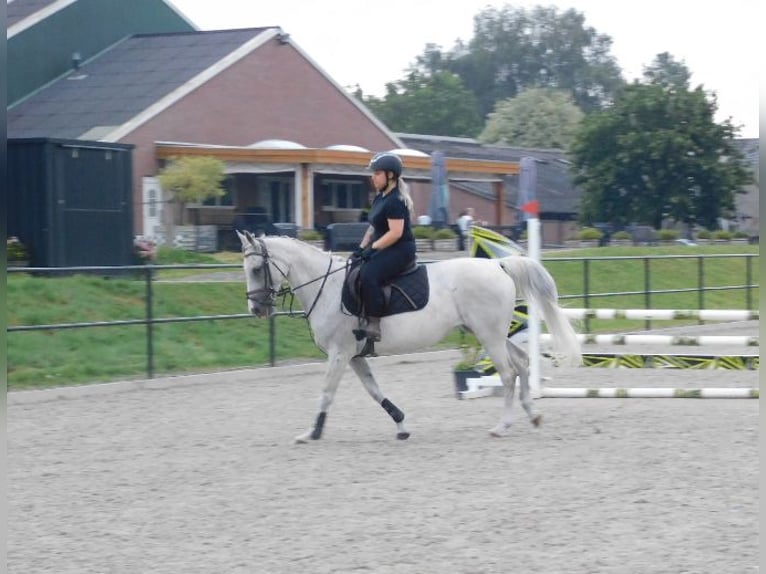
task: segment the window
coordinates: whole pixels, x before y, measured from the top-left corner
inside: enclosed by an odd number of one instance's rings
[[[366,187],[362,182],[355,180],[328,179],[323,182],[323,202],[326,201],[325,205],[338,208],[349,208],[360,209],[365,207],[368,202]]]
[[[148,217],[157,217],[157,190],[154,188],[150,188],[148,191]]]
[[[224,190],[224,195],[219,197],[209,198],[203,202],[203,206],[222,206],[229,207],[234,205],[234,188],[235,190],[234,179],[232,176],[227,176],[224,180],[222,186]]]

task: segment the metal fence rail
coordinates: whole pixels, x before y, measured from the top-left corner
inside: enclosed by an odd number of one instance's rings
[[[583,299],[586,307],[592,307],[593,299],[633,295],[643,295],[646,310],[651,308],[652,295],[669,293],[698,292],[698,309],[704,309],[704,293],[709,291],[746,290],[746,309],[751,309],[753,302],[752,292],[760,286],[753,282],[752,262],[759,254],[715,254],[709,255],[619,256],[591,257],[582,258],[572,257],[543,259],[547,267],[562,262],[581,262],[583,266],[583,292],[578,295],[562,295],[559,299]],[[27,273],[40,276],[69,275],[77,273],[100,274],[112,276],[131,274],[141,277],[145,284],[145,311],[143,319],[28,325],[11,325],[5,329],[9,333],[49,330],[59,330],[98,327],[119,327],[141,325],[146,325],[146,378],[154,377],[154,325],[200,321],[244,319],[253,317],[248,313],[236,314],[187,316],[154,318],[153,287],[157,270],[180,270],[241,269],[241,264],[190,264],[186,265],[89,266],[51,268],[41,267],[7,268],[8,274]],[[644,289],[635,291],[592,293],[590,289],[592,274],[590,263],[594,261],[620,261],[641,259],[644,263]],[[697,259],[697,287],[670,289],[651,289],[651,260]],[[716,286],[705,286],[704,259],[744,258],[746,262],[744,283],[738,285]],[[271,366],[276,365],[276,316],[294,316],[295,312],[281,311],[273,314],[269,319],[269,357]],[[590,333],[590,319],[586,317],[584,328],[586,333]],[[646,328],[651,329],[651,319],[646,320]]]

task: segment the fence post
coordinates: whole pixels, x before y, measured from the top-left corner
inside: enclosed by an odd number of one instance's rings
[[[752,292],[751,288],[752,280],[752,257],[747,255],[746,260],[746,309],[752,309]]]
[[[650,261],[649,257],[644,257],[644,280],[645,298],[645,302],[644,309],[651,309],[651,298],[650,291],[651,287],[650,276]],[[645,320],[645,329],[650,331],[651,327],[651,320]]]
[[[697,309],[705,309],[705,259],[700,255],[697,259]],[[703,324],[701,320],[699,324]]]
[[[153,292],[152,288],[153,274],[153,265],[148,263],[145,267],[146,299],[146,341],[147,363],[147,378],[153,378]]]
[[[590,302],[589,291],[589,267],[590,259],[586,258],[583,261],[583,280],[584,308],[591,308]],[[590,319],[586,316],[585,323],[585,332],[590,334]]]
[[[269,350],[270,364],[272,367],[275,366],[275,349],[276,327],[275,323],[276,319],[273,313],[269,317]]]

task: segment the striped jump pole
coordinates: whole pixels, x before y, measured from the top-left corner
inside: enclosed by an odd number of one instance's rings
[[[746,387],[716,388],[689,388],[645,387],[623,388],[611,387],[585,388],[545,387],[541,389],[541,398],[557,398],[561,399],[582,398],[609,398],[616,399],[639,398],[652,398],[665,399],[674,398],[697,399],[759,399],[759,389]],[[461,399],[468,399],[504,396],[505,390],[498,376],[476,378],[471,380],[467,390],[460,391],[457,396]]]
[[[709,370],[715,369],[736,370],[759,370],[759,354],[725,355],[695,354],[639,353],[582,353],[583,366],[598,368],[645,368],[668,369]]]
[[[575,308],[564,308],[563,312],[569,319],[620,319],[643,320],[691,320],[689,319],[708,321],[740,321],[759,320],[759,311],[755,310],[701,310],[691,309],[683,310],[661,309],[597,309]]]
[[[640,388],[567,388],[545,387],[542,391],[542,397],[547,398],[712,398],[716,399],[733,398],[759,398],[759,389],[738,387],[734,388]]]

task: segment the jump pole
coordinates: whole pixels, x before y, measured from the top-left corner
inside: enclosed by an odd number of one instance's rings
[[[530,394],[532,398],[539,398],[542,396],[540,368],[541,356],[540,351],[541,331],[539,313],[535,304],[529,304],[528,326],[529,332],[528,346],[529,368],[529,378]],[[528,256],[537,262],[541,261],[540,253],[541,249],[540,232],[540,220],[536,217],[530,217],[527,221],[528,249]]]
[[[759,310],[687,309],[678,310],[674,309],[609,309],[563,308],[564,314],[571,319],[618,319],[641,320],[691,320],[689,319],[708,321],[744,321],[759,320]]]
[[[536,197],[537,177],[536,159],[532,157],[526,156],[520,159],[519,186],[519,207],[525,218],[527,225],[527,256],[536,262],[541,263],[541,245],[539,213],[539,202]],[[529,337],[528,342],[530,394],[532,398],[541,398],[540,353],[540,336],[541,330],[539,313],[536,305],[531,301],[528,307],[528,323]]]
[[[728,346],[759,347],[759,336],[728,336],[724,335],[718,336],[714,335],[698,336],[639,334],[629,334],[625,335],[615,334],[578,334],[577,339],[584,344],[619,345],[659,345],[682,346]],[[539,339],[544,342],[551,342],[551,334],[540,334]],[[530,332],[530,348],[531,350],[532,336]]]

